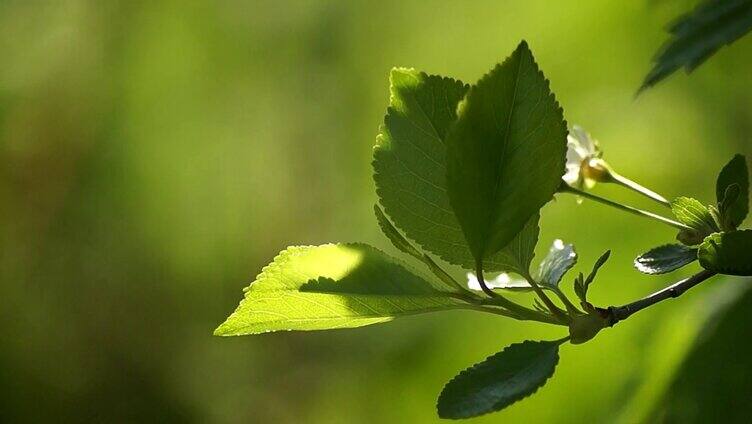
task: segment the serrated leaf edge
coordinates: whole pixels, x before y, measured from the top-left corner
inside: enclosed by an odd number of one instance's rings
[[[436,409],[438,412],[440,403],[446,387],[473,370],[483,364],[495,357],[503,354],[509,349],[516,346],[521,346],[527,343],[538,343],[547,342],[554,343],[558,341],[544,341],[526,340],[525,341],[509,345],[500,351],[490,355],[481,361],[461,371],[445,384],[437,400]],[[534,387],[532,391],[520,395],[514,398],[505,408],[510,406],[524,399],[533,395],[547,383],[554,374],[560,360],[559,349],[560,345],[568,339],[561,339],[556,346],[555,359],[551,372],[538,386]],[[500,411],[498,409],[493,409],[476,415],[471,415],[464,417],[442,417],[440,414],[440,418],[457,419],[473,418]],[[533,365],[529,365],[527,368]]]

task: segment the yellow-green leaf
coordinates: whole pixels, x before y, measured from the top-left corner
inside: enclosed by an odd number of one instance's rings
[[[236,310],[215,330],[215,334],[223,336],[253,334],[283,330],[315,330],[358,327],[388,321],[400,316],[464,307],[465,303],[459,300],[443,286],[430,282],[404,264],[369,246],[361,244],[326,244],[328,245],[290,247],[279,254],[245,290],[245,296]]]

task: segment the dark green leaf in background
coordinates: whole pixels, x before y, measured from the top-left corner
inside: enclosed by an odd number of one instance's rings
[[[699,248],[698,257],[700,264],[706,269],[723,274],[734,275],[748,276],[752,275],[752,230],[745,230],[722,233],[716,233],[708,236]]]
[[[527,341],[508,346],[504,350],[489,357],[485,360],[461,372],[445,386],[439,397],[437,406],[439,417],[453,419],[468,418],[500,410],[532,394],[552,376],[559,359],[558,350],[562,341]]]
[[[553,195],[561,183],[565,161],[567,129],[562,110],[550,90],[548,82],[538,67],[526,43],[522,42],[511,56],[478,81],[469,91],[459,108],[458,119],[447,136],[447,184],[450,201],[474,258],[479,261],[494,254],[506,246]]]
[[[697,249],[677,244],[669,244],[654,248],[634,259],[634,267],[641,272],[647,274],[661,274],[670,272],[680,268],[692,262],[697,259]]]
[[[724,45],[731,43],[744,35],[752,29],[752,0],[705,0],[690,13],[678,19],[669,29],[671,37],[654,59],[655,64],[646,77],[640,89],[643,90],[654,85],[683,66],[687,72],[691,72]]]
[[[749,205],[749,175],[745,157],[742,155],[737,154],[724,167],[719,174],[716,184],[716,195],[719,206],[722,219],[724,223],[731,227],[726,229],[734,229],[739,226],[746,217],[748,213]],[[738,192],[733,200],[726,196],[728,190],[732,190],[728,194],[731,196]],[[732,188],[737,185],[737,189]]]
[[[751,416],[748,406],[752,385],[752,381],[749,377],[749,360],[752,356],[752,287],[749,280],[737,285],[734,281],[718,281],[711,291],[706,291],[696,311],[692,312],[692,321],[701,321],[688,325],[689,329],[682,328],[681,331],[698,333],[689,347],[685,357],[668,371],[673,374],[667,383],[655,385],[650,390],[653,407],[647,417],[639,422],[656,423],[706,424],[711,423],[748,423]],[[664,388],[661,393],[656,393],[656,388]],[[657,372],[668,372],[662,369]],[[663,362],[657,362],[664,367]],[[623,420],[618,422],[633,422]]]

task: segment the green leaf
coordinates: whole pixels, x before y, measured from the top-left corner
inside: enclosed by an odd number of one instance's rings
[[[563,341],[528,341],[508,346],[504,350],[489,357],[485,360],[461,372],[445,386],[439,397],[437,406],[439,417],[452,419],[469,418],[500,410],[532,394],[552,376],[559,359],[558,349]]]
[[[412,69],[394,68],[390,75],[390,104],[374,150],[373,168],[376,191],[381,204],[396,226],[425,249],[436,254],[450,263],[461,265],[474,265],[446,193],[446,154],[445,139],[449,126],[456,120],[456,107],[465,94],[468,87],[460,81],[426,74]]]
[[[369,246],[361,244],[326,244],[328,245],[290,247],[280,253],[245,291],[245,297],[228,319],[215,330],[215,334],[223,336],[253,334],[283,330],[315,330],[358,327],[389,321],[395,317],[463,307],[464,303],[457,300],[444,287],[431,283],[400,262]]]
[[[427,74],[410,69],[398,68],[392,70],[390,77],[390,105],[374,149],[374,180],[381,205],[397,227],[424,249],[433,253],[450,263],[473,270],[475,262],[450,203],[446,186],[446,132],[456,118],[456,107],[469,88],[460,81]],[[509,250],[500,252],[484,261],[484,271],[528,271],[538,235],[538,217],[536,213],[527,223],[515,240],[511,241]]]
[[[450,201],[476,262],[491,256],[506,246],[553,195],[560,185],[564,171],[567,136],[567,128],[562,111],[549,88],[549,84],[538,67],[526,43],[522,42],[512,55],[472,86],[458,109],[458,118],[447,138],[447,184]]]
[[[541,261],[539,269],[539,276],[538,281],[540,285],[557,287],[565,273],[575,265],[577,261],[577,254],[573,244],[565,244],[560,240],[556,239],[550,248],[547,256]]]
[[[729,230],[737,228],[747,216],[749,208],[749,175],[745,157],[742,155],[736,154],[731,160],[721,171],[717,179],[716,186],[716,195],[719,206],[721,216],[724,223],[732,228],[725,228]],[[731,188],[735,185],[738,185],[738,194],[736,199],[732,199],[726,195],[728,190],[732,190],[728,194],[732,196],[736,189]]]
[[[723,233],[716,233],[708,236],[699,248],[698,255],[699,262],[703,268],[722,274],[746,276],[752,276],[752,230],[743,230]]]
[[[682,230],[677,237],[683,243],[689,245],[694,245],[698,244],[706,237],[711,234],[720,230],[711,213],[710,209],[695,199],[687,197],[678,197],[671,204],[672,211],[679,222],[690,227],[693,230]]]
[[[395,247],[401,251],[418,259],[422,260],[423,254],[417,249],[406,239],[399,232],[392,224],[378,205],[374,205],[374,210],[379,227],[385,235]]]
[[[681,17],[668,29],[672,37],[664,46],[654,59],[655,65],[646,77],[640,89],[643,90],[654,85],[682,67],[689,73],[702,63],[724,45],[732,43],[752,29],[752,1],[746,0],[706,0],[696,7],[692,12]]]
[[[677,244],[669,244],[654,248],[636,258],[634,262],[635,268],[641,272],[647,274],[661,274],[670,272],[680,268],[692,262],[697,259],[697,249]]]
[[[575,292],[582,302],[587,302],[587,291],[594,280],[598,271],[607,261],[610,257],[611,251],[607,250],[601,255],[595,263],[590,273],[585,280],[582,273],[579,274],[575,281]]]

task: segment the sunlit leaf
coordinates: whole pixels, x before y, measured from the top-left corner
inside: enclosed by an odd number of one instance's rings
[[[526,43],[522,42],[511,56],[478,81],[469,91],[459,108],[458,119],[447,136],[447,186],[451,203],[473,256],[478,261],[491,256],[506,246],[553,195],[561,183],[565,162],[567,128],[560,108],[543,74],[539,69]]]
[[[748,276],[752,275],[752,230],[744,230],[721,233],[716,233],[708,236],[699,248],[698,257],[700,264],[706,269],[723,274]]]
[[[654,66],[646,77],[640,89],[643,90],[657,83],[682,67],[688,72],[692,71],[724,45],[729,44],[743,36],[752,29],[752,0],[705,0],[691,12],[678,19],[669,29],[671,37],[656,56]]]
[[[680,268],[692,262],[697,259],[697,249],[677,244],[669,244],[654,248],[636,258],[634,262],[635,268],[641,272],[647,274],[661,274],[670,272]]]
[[[214,331],[216,335],[241,335],[283,330],[315,330],[356,327],[388,321],[399,316],[463,307],[463,303],[455,299],[444,287],[430,282],[398,261],[371,247],[361,244],[329,244],[318,246],[290,247],[279,254],[245,291],[245,297],[229,318]]]
[[[453,419],[468,418],[500,410],[532,394],[552,376],[559,359],[558,349],[562,341],[527,341],[509,346],[504,350],[461,372],[445,386],[439,397],[437,406],[439,417]]]
[[[695,245],[701,243],[704,238],[711,234],[720,230],[713,217],[709,208],[697,200],[689,197],[680,197],[671,202],[672,211],[679,222],[688,226],[692,230],[682,230],[677,237],[683,243],[687,245]]]
[[[381,205],[397,227],[424,248],[451,263],[462,265],[472,265],[472,259],[446,193],[446,155],[445,138],[449,127],[456,118],[456,107],[467,91],[467,86],[460,81],[437,76],[430,76],[412,69],[394,68],[390,75],[390,104],[374,150],[374,180]]]

